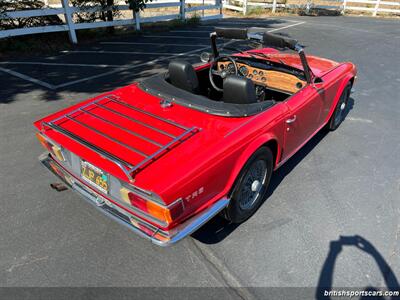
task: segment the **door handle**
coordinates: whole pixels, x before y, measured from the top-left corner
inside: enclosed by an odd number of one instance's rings
[[[293,117],[294,118],[288,119],[286,121],[287,124],[291,124],[295,122],[297,118],[295,114]]]

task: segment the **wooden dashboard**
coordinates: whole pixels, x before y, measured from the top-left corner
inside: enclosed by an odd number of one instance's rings
[[[256,84],[265,86],[274,89],[282,91],[291,93],[295,93],[304,86],[306,82],[293,75],[282,72],[270,70],[266,70],[257,68],[241,63],[236,63],[240,75],[244,76],[252,80]],[[218,63],[218,71],[227,70],[234,73],[234,68],[231,62],[227,61]]]

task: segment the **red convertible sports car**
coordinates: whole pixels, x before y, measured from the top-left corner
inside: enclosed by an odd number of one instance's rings
[[[334,130],[342,123],[351,88],[356,77],[356,67],[351,63],[338,63],[327,59],[305,55],[304,48],[295,40],[268,33],[263,28],[249,28],[243,29],[219,28],[210,35],[212,53],[202,53],[202,64],[195,67],[183,60],[171,60],[167,73],[158,75],[88,100],[36,121],[37,137],[47,151],[40,158],[41,162],[66,184],[107,215],[142,236],[161,246],[170,245],[189,235],[219,213],[232,222],[239,223],[249,218],[265,200],[269,183],[273,173],[323,127]],[[263,46],[229,55],[221,55],[217,46],[217,38],[248,41]],[[55,189],[65,188],[63,184],[56,184]],[[225,49],[232,45],[231,41],[224,44]],[[293,50],[297,53],[289,53],[283,49]]]

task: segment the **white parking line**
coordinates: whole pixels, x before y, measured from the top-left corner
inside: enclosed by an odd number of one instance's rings
[[[216,27],[223,25],[244,25],[259,24],[264,22],[266,21],[256,21],[246,22],[240,21],[242,22],[221,22],[217,24],[216,23]],[[266,23],[265,25],[267,25]]]
[[[120,71],[124,71],[133,69],[141,66],[148,65],[153,65],[161,61],[168,60],[177,57],[184,56],[204,50],[210,48],[210,46],[209,46],[193,50],[188,52],[178,53],[180,54],[164,57],[162,57],[158,59],[152,60],[152,61],[134,65],[129,67],[122,67],[100,74],[80,79],[58,85],[55,87],[56,89],[72,85],[86,81],[102,77],[116,73]]]
[[[210,46],[209,46],[197,49],[186,52],[180,53],[176,55],[169,56],[156,59],[146,63],[143,63],[129,67],[122,67],[111,71],[81,79],[69,82],[59,85],[56,86],[56,88],[60,88],[76,84],[82,82],[102,77],[118,72],[124,70],[130,70],[141,66],[148,65],[152,65],[158,62],[171,59],[177,57],[183,56],[194,53],[210,48]],[[293,24],[284,27],[272,29],[267,32],[271,32],[280,30],[299,25],[306,23],[307,22],[301,22]],[[225,46],[236,41],[231,41],[224,44]],[[109,43],[119,43],[117,42],[108,42]],[[197,47],[201,45],[196,45]],[[103,43],[107,43],[107,42],[103,42]],[[129,42],[124,42],[127,43]]]
[[[295,20],[285,19],[278,19],[280,20],[292,23],[296,23],[300,21],[299,20]]]
[[[268,32],[273,32],[284,29],[300,25],[305,23],[307,22],[300,22],[298,23],[297,23],[289,25],[279,28],[269,30]]]
[[[232,22],[234,21],[221,21],[216,24],[219,26],[225,24],[234,25],[238,24],[243,25],[249,24],[249,25],[253,24],[257,24],[270,25],[268,24],[272,22],[270,21],[283,21],[292,23],[296,23],[300,21],[299,20],[295,20],[276,18],[269,18],[264,20],[256,19],[251,20],[247,21],[243,21],[243,20]]]
[[[268,30],[268,32],[272,32],[288,28],[295,26],[296,26],[306,23],[305,21],[303,22],[299,22],[282,27],[276,28],[274,28],[270,30]],[[258,24],[256,23],[223,23],[226,24],[238,24],[242,25],[249,24],[247,25],[254,24]],[[285,20],[288,21],[290,20]],[[294,21],[289,21],[292,22]],[[223,24],[218,24],[221,25]],[[269,24],[264,24],[267,25]],[[217,27],[216,25],[215,27]]]
[[[222,21],[214,25],[201,25],[196,27],[205,28],[213,28],[225,25],[251,25],[258,24],[267,25],[271,25],[268,23],[272,20],[276,20],[283,21],[291,23],[295,23],[299,22],[298,20],[282,19],[276,19],[272,18],[264,21],[260,20],[256,20],[247,22],[246,21],[230,22],[226,22]]]
[[[56,88],[55,86],[43,81],[37,79],[20,73],[15,71],[0,67],[0,71],[2,71],[9,74],[14,76],[25,80],[42,86],[47,88],[51,90],[55,90]]]
[[[273,32],[281,30],[292,27],[300,25],[306,23],[304,20],[303,22],[299,22],[282,27],[277,28],[273,28],[267,31],[268,32]],[[250,23],[245,23],[241,22],[243,23],[237,22],[239,23],[231,23],[234,24],[242,24],[240,25],[247,24],[252,24]],[[226,22],[225,24],[231,24],[227,22]],[[288,21],[290,20],[286,20],[284,21]],[[289,21],[292,22],[294,21]],[[210,26],[205,26],[208,27]],[[220,23],[219,25],[221,25]],[[266,23],[265,25],[267,25]]]
[[[189,44],[165,43],[155,43],[129,42],[101,42],[100,44],[119,45],[155,45],[170,46],[174,46],[191,47],[195,47],[204,46],[201,44]]]
[[[183,36],[179,36],[157,35],[148,35],[146,36],[142,36],[140,37],[147,38],[166,38],[183,39],[205,39],[209,40],[209,37],[191,37]]]
[[[108,65],[102,64],[98,65],[92,64],[77,64],[71,63],[73,64],[65,63],[56,63],[36,62],[9,62],[5,61],[7,62],[0,62],[0,64],[5,65],[11,64],[18,65],[36,65],[55,66],[63,66],[82,67],[97,67],[101,68],[114,67],[119,67],[122,65]]]
[[[91,54],[95,53],[100,54],[119,54],[138,55],[178,55],[181,53],[165,52],[140,52],[132,51],[134,52],[126,51],[115,51],[95,50],[92,51],[88,50],[66,50],[64,51],[60,51],[60,53],[65,53],[69,54],[78,53],[84,53]]]
[[[173,30],[169,32],[176,33],[210,33],[213,31],[209,30]]]
[[[186,52],[179,53],[171,55],[168,52],[168,56],[158,58],[151,61],[131,66],[119,66],[112,70],[99,74],[64,83],[59,85],[53,85],[25,75],[11,70],[0,67],[0,70],[9,74],[20,78],[40,85],[52,90],[61,88],[73,85],[90,80],[99,78],[116,73],[121,71],[130,70],[139,67],[147,65],[153,65],[161,61],[169,60],[174,58],[193,54],[209,48],[211,47],[197,44],[178,44],[152,43],[130,42],[102,42],[99,44],[122,45],[153,45],[178,46],[201,47],[200,48]],[[306,23],[307,22],[300,22],[278,28],[273,28],[267,32],[274,32]],[[219,46],[225,46],[236,41],[231,41]],[[63,65],[79,65],[79,64],[62,64]],[[110,53],[113,51],[105,51],[102,53]],[[86,64],[80,64],[82,67]],[[133,51],[128,53],[133,54]],[[166,37],[164,36],[157,36],[160,37]],[[156,35],[151,37],[157,37]],[[147,55],[150,52],[146,52]],[[37,64],[43,64],[42,62]]]

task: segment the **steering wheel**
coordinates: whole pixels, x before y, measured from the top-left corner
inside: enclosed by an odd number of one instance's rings
[[[238,68],[235,61],[232,57],[228,56],[219,56],[211,62],[210,68],[209,71],[209,76],[210,82],[213,88],[219,92],[223,92],[223,89],[218,87],[215,83],[214,80],[214,76],[218,76],[223,79],[230,75],[238,75]],[[222,61],[223,60],[227,60],[231,62],[233,64],[234,68],[234,74],[229,72],[226,68],[220,71],[214,68],[218,66],[218,62]]]

